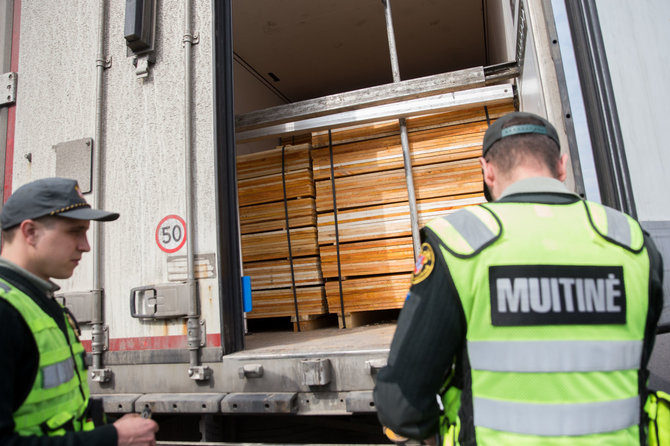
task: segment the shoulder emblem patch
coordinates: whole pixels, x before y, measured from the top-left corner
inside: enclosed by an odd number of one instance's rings
[[[421,247],[420,253],[417,259],[414,270],[412,280],[412,284],[418,284],[429,276],[434,269],[435,259],[434,251],[429,243],[423,243]]]

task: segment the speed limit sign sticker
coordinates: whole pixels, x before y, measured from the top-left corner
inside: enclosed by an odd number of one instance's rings
[[[174,253],[183,247],[186,241],[186,223],[182,218],[176,215],[168,215],[160,221],[157,227],[155,236],[157,244],[161,250],[167,253]]]

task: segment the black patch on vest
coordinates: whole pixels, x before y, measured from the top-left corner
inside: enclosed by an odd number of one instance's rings
[[[510,266],[493,266],[489,268],[491,319],[493,326],[571,325],[626,324],[626,298],[622,266],[575,266],[553,265],[512,265]]]

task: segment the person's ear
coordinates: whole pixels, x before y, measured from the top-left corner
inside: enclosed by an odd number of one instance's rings
[[[565,153],[564,154],[560,156],[558,163],[558,180],[563,181],[566,179],[567,175],[567,167],[568,155],[569,154]]]
[[[495,180],[495,171],[494,167],[491,163],[487,162],[485,158],[481,157],[479,159],[480,165],[482,168],[484,180],[485,183],[488,187],[491,190]]]
[[[29,245],[34,246],[37,242],[39,230],[39,225],[34,221],[29,219],[21,222],[19,229],[20,234],[26,241]]]

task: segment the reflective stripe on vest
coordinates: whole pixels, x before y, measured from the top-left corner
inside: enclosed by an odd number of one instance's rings
[[[440,234],[450,230],[454,231],[462,238],[461,243],[447,246],[446,247],[456,255],[467,256],[473,255],[500,236],[500,227],[494,215],[486,208],[481,206],[463,209],[443,217],[434,219],[427,226],[437,233]],[[489,226],[483,221],[488,221]]]
[[[595,402],[571,404],[538,404],[508,401],[501,401],[476,397],[473,400],[475,425],[492,429],[522,434],[544,436],[574,436],[595,434],[620,430],[639,424],[640,420],[640,402],[638,397],[602,402]]]
[[[644,246],[644,238],[640,230],[635,226],[639,225],[629,216],[621,212],[606,206],[588,202],[584,202],[591,222],[595,230],[602,236],[634,252],[640,252]]]
[[[631,239],[630,226],[625,215],[609,207],[604,207],[607,218],[607,236],[625,246],[631,246]]]
[[[43,375],[43,388],[48,389],[65,383],[71,380],[74,376],[75,370],[75,366],[72,358],[68,358],[60,362],[47,366],[42,369]]]
[[[640,365],[643,346],[643,341],[512,341],[508,342],[490,341],[481,341],[477,342],[469,341],[468,346],[468,354],[472,369],[502,372],[570,372],[611,371],[637,369]]]

